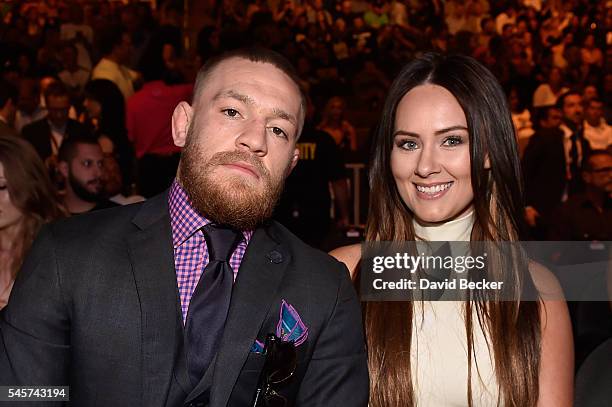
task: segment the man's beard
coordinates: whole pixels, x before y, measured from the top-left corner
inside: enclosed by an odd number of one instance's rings
[[[78,179],[76,179],[72,173],[68,173],[68,181],[70,185],[72,190],[77,197],[84,201],[94,203],[102,201],[104,192],[102,187],[99,192],[92,192],[87,189]],[[95,179],[87,182],[87,183],[91,183],[95,181],[101,182],[99,179]]]
[[[228,225],[238,230],[252,230],[271,217],[275,206],[282,192],[284,181],[288,173],[290,163],[289,159],[285,170],[277,177],[273,177],[260,159],[247,151],[228,151],[215,153],[206,163],[202,164],[203,150],[189,128],[186,144],[183,150],[179,166],[179,181],[189,197],[195,210],[208,219],[216,223]],[[213,174],[216,167],[237,162],[246,162],[254,167],[263,183],[263,188],[259,190],[252,184],[239,175],[225,175]]]

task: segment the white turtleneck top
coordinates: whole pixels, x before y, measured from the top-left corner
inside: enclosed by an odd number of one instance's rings
[[[411,356],[412,376],[416,405],[420,407],[467,406],[468,367],[467,342],[464,314],[464,303],[457,301],[415,301],[414,306],[414,318],[412,334]],[[496,406],[499,392],[495,375],[493,358],[474,310],[472,318],[474,329],[474,347],[475,353],[472,357],[472,393],[474,406]],[[473,223],[473,211],[459,218],[441,225],[423,226],[414,221],[414,226],[417,237],[427,241],[469,241]]]

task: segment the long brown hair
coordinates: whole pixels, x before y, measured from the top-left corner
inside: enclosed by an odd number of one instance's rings
[[[3,166],[9,194],[11,202],[21,211],[24,217],[20,235],[14,246],[15,251],[10,269],[13,279],[21,265],[24,256],[31,245],[42,224],[61,217],[64,213],[59,207],[55,189],[52,184],[45,166],[33,147],[26,141],[11,135],[0,134],[0,162]]]
[[[474,214],[475,221],[471,234],[471,242],[483,242],[518,241],[522,222],[523,200],[519,157],[510,114],[503,91],[494,76],[474,59],[462,56],[444,56],[428,53],[405,66],[390,88],[375,138],[369,178],[371,188],[366,241],[414,241],[413,214],[400,197],[391,170],[390,161],[397,106],[404,95],[414,87],[427,83],[442,86],[454,95],[466,115],[469,137]],[[510,256],[497,256],[488,271],[509,270],[510,290],[515,301],[502,301],[500,297],[487,300],[474,291],[470,300],[465,302],[465,320],[468,360],[468,404],[473,405],[471,389],[472,359],[475,354],[473,335],[475,324],[472,317],[474,311],[494,356],[496,376],[502,401],[508,406],[535,406],[538,399],[538,380],[540,357],[540,331],[539,302],[520,301],[521,293],[535,288],[527,270],[527,258],[518,252]],[[364,302],[364,324],[366,331],[371,390],[370,405],[374,407],[413,406],[415,402],[411,375],[410,356],[412,325],[414,311],[412,302],[388,302]],[[490,170],[485,170],[486,157],[490,158]]]

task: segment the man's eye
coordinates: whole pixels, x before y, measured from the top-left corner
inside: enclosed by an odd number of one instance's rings
[[[84,167],[91,167],[92,163],[92,161],[88,160],[84,160],[82,163]]]
[[[285,131],[280,128],[276,127],[272,127],[271,129],[274,134],[278,136],[281,136],[287,138],[287,135]]]
[[[237,110],[233,109],[224,109],[223,111],[226,116],[231,117],[237,117],[239,113]]]

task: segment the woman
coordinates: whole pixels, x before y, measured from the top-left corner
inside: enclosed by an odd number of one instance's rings
[[[317,128],[324,131],[332,136],[338,146],[345,152],[357,150],[357,141],[356,132],[352,125],[345,119],[346,104],[343,98],[336,96],[329,99],[325,107],[322,115],[322,119]]]
[[[10,135],[0,134],[0,309],[6,306],[16,275],[21,266],[25,254],[32,243],[42,224],[64,215],[57,204],[55,193],[46,169],[35,150],[26,141]]]
[[[85,88],[85,98],[83,104],[86,110],[87,120],[97,136],[107,160],[116,157],[121,171],[122,190],[128,192],[132,183],[132,175],[134,163],[134,150],[128,139],[125,121],[125,103],[124,98],[119,89],[113,82],[105,79],[97,79],[88,82]],[[113,195],[118,191],[112,191]]]
[[[523,208],[519,163],[515,136],[504,93],[491,73],[473,59],[460,56],[443,57],[427,53],[404,68],[390,89],[374,144],[370,176],[371,196],[366,241],[518,241]],[[570,323],[565,301],[518,301],[484,300],[475,292],[469,301],[364,302],[364,320],[368,350],[371,390],[370,405],[374,407],[463,405],[548,406],[571,406],[573,357]],[[504,279],[515,283],[509,287],[518,296],[532,286],[561,298],[560,288],[549,272],[531,264],[526,272],[527,260],[518,255],[496,258],[504,264]],[[354,275],[361,257],[359,246],[349,246],[333,250],[332,255],[344,262]]]

